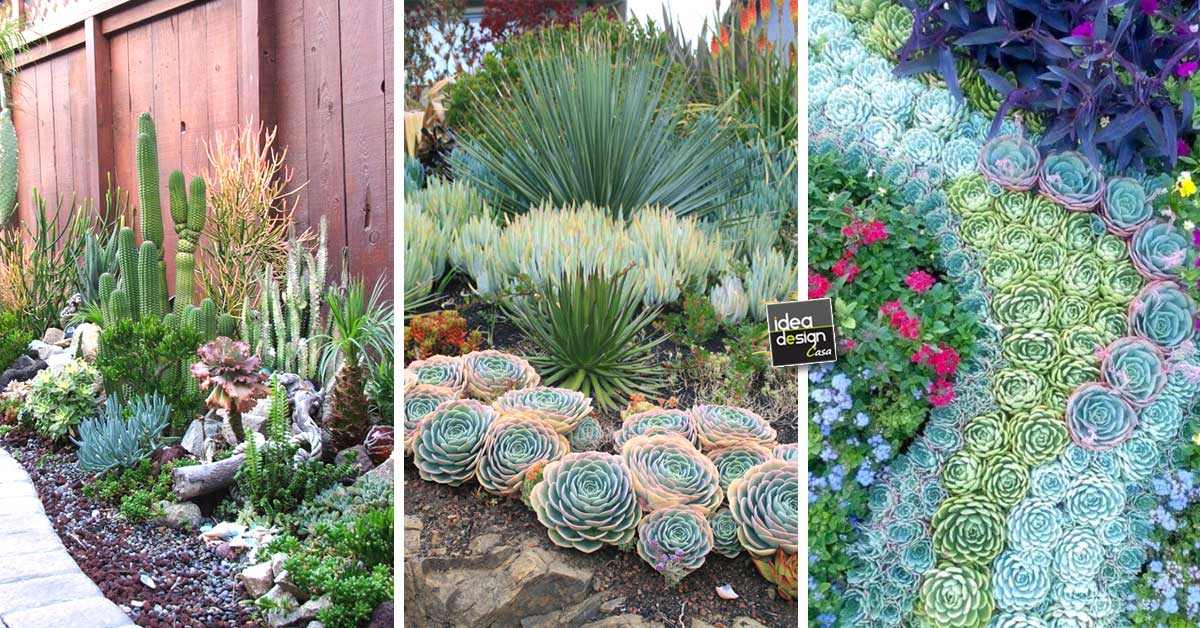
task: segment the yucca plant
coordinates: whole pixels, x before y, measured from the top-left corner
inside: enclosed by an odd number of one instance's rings
[[[514,105],[498,108],[478,101],[482,131],[460,142],[460,149],[482,167],[461,173],[489,196],[492,205],[507,213],[520,213],[545,201],[561,206],[586,202],[605,208],[622,219],[646,205],[660,204],[680,215],[705,216],[736,197],[744,184],[739,169],[718,157],[733,139],[721,124],[683,125],[689,96],[681,83],[669,81],[670,66],[656,62],[651,51],[631,49],[620,63],[612,63],[613,43],[593,36],[574,48],[554,49],[518,62],[521,84],[496,86]]]
[[[393,305],[383,301],[383,281],[378,282],[368,297],[362,279],[354,279],[344,292],[334,292],[328,296],[327,302],[334,333],[330,337],[322,363],[322,372],[327,372],[340,360],[331,395],[331,408],[327,421],[334,443],[339,449],[360,444],[370,427],[369,414],[370,407],[366,391],[371,365],[383,361],[391,362],[393,355]]]
[[[662,386],[662,371],[654,362],[653,349],[666,340],[666,336],[649,337],[648,328],[659,313],[659,307],[645,308],[641,306],[645,290],[643,283],[627,268],[614,274],[593,273],[587,276],[582,270],[566,273],[551,282],[538,294],[517,297],[504,303],[510,318],[541,350],[542,354],[531,357],[530,362],[537,366],[544,385],[574,389],[594,398],[603,409],[619,408],[634,393],[653,393]]]

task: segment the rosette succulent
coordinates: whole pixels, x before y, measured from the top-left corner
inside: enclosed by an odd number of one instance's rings
[[[1017,415],[1006,427],[1006,441],[1014,457],[1026,466],[1032,467],[1052,460],[1065,449],[1069,438],[1061,413],[1055,412],[1045,408],[1037,407]]]
[[[1032,279],[1008,286],[998,292],[992,301],[996,320],[1002,325],[1013,327],[1038,327],[1051,319],[1055,311],[1057,291],[1048,284]]]
[[[522,358],[506,353],[494,350],[483,350],[469,353],[463,357],[463,375],[466,394],[486,402],[491,402],[510,390],[527,388],[539,384],[540,378],[532,366]]]
[[[689,417],[701,449],[706,451],[743,442],[752,442],[771,447],[775,445],[777,434],[774,428],[763,418],[750,410],[729,406],[700,404],[689,410]]]
[[[719,473],[719,482],[721,489],[725,491],[732,480],[743,476],[749,469],[774,457],[771,449],[754,443],[745,443],[719,448],[708,452],[707,456],[711,459]]]
[[[955,211],[962,214],[972,214],[986,211],[991,208],[994,199],[989,192],[987,183],[979,174],[971,173],[958,178],[951,182],[947,187],[946,191],[948,204]]]
[[[1024,555],[1006,551],[994,562],[992,573],[992,591],[996,604],[1000,607],[1011,610],[1031,611],[1040,606],[1048,597],[1051,591],[1051,580],[1048,565],[1036,563]]]
[[[986,570],[954,565],[943,565],[930,570],[925,576],[920,589],[916,613],[931,625],[941,628],[981,628],[986,626],[994,608]]]
[[[893,3],[886,3],[877,9],[873,18],[863,37],[863,41],[870,50],[890,60],[894,60],[898,49],[903,45],[912,31],[914,18],[911,11],[904,7]]]
[[[689,413],[683,410],[654,408],[649,410],[628,415],[624,419],[621,427],[613,433],[614,448],[619,451],[627,440],[639,435],[668,434],[677,434],[683,436],[694,444],[698,443]]]
[[[573,451],[590,451],[600,449],[604,443],[606,435],[599,423],[594,417],[589,416],[574,430],[567,437]]]
[[[197,351],[200,361],[192,365],[190,371],[192,376],[200,381],[199,388],[202,392],[210,391],[205,403],[208,408],[226,410],[231,429],[238,440],[243,441],[246,436],[243,427],[241,413],[251,410],[255,406],[256,400],[266,397],[269,391],[265,385],[268,376],[262,369],[261,358],[255,354],[248,343],[223,336],[199,347]]]
[[[793,600],[797,598],[799,577],[798,570],[798,555],[794,553],[789,553],[779,548],[772,559],[754,558],[752,562],[766,581],[775,586],[780,596],[786,600]]]
[[[1141,407],[1153,401],[1167,383],[1167,366],[1160,350],[1148,340],[1126,337],[1113,342],[1104,352],[1104,358],[1101,365],[1101,372],[1104,380],[1113,390],[1135,407]]]
[[[946,490],[953,495],[963,495],[973,492],[979,487],[984,465],[978,458],[966,451],[959,451],[948,458],[942,470],[942,482]]]
[[[1095,474],[1090,474],[1079,478],[1076,484],[1068,491],[1065,503],[1065,511],[1070,520],[1081,526],[1097,526],[1103,523],[1113,521],[1120,516],[1125,505],[1126,497],[1125,487],[1108,477]]]
[[[980,460],[986,459],[1002,451],[1005,446],[1004,419],[998,414],[984,414],[971,419],[964,428],[963,434],[965,443],[965,450],[979,457]]]
[[[1100,289],[1100,294],[1102,298],[1108,301],[1122,304],[1130,302],[1142,287],[1144,280],[1132,265],[1126,264],[1115,265],[1110,263],[1104,267]]]
[[[1148,284],[1139,293],[1131,305],[1129,316],[1129,330],[1133,334],[1146,339],[1163,349],[1170,350],[1177,348],[1187,341],[1192,339],[1195,327],[1193,322],[1194,302],[1185,292],[1172,282],[1159,281]]]
[[[648,436],[638,436],[629,440],[622,446],[621,457],[631,477],[635,491],[644,510],[648,512],[676,504],[697,505],[707,512],[714,512],[723,500],[719,472],[713,461],[706,457],[682,436],[671,434],[657,434]]]
[[[1058,336],[1042,329],[1032,329],[1014,329],[1009,332],[1002,341],[1001,352],[1002,356],[1009,364],[1018,365],[1036,372],[1051,368],[1058,360],[1060,350]]]
[[[1065,521],[1063,513],[1051,499],[1034,498],[1023,501],[1010,512],[1007,525],[1008,543],[1011,548],[1019,552],[1027,552],[1037,550],[1049,551],[1056,547],[1063,532]],[[1036,474],[1034,479],[1041,479]]]
[[[870,114],[871,108],[869,97],[866,93],[856,87],[845,85],[833,90],[825,100],[825,115],[834,129],[844,129],[858,127],[865,123]]]
[[[1098,384],[1086,384],[1075,391],[1067,401],[1066,412],[1066,425],[1072,441],[1084,449],[1092,451],[1102,451],[1114,448],[1127,440],[1132,434],[1137,424],[1137,415],[1132,406],[1117,393],[1105,386]]]
[[[493,406],[502,413],[516,412],[529,413],[548,423],[559,433],[566,434],[573,432],[592,412],[591,399],[585,396],[582,392],[561,388],[535,386],[505,392],[493,402]]]
[[[1090,527],[1077,527],[1066,532],[1062,538],[1054,556],[1054,567],[1059,578],[1066,583],[1074,583],[1085,582],[1096,576],[1104,564],[1106,552],[1103,543]]]
[[[404,394],[404,410],[403,421],[405,454],[411,454],[412,439],[415,435],[418,424],[442,403],[459,398],[459,391],[455,389],[423,384],[418,384],[409,388]]]
[[[871,95],[870,105],[879,116],[883,116],[899,125],[907,125],[914,106],[914,92],[901,82],[889,82],[879,86]],[[810,70],[810,85],[812,79]]]
[[[1004,518],[999,507],[992,502],[977,495],[949,496],[934,515],[931,521],[933,547],[938,556],[955,564],[973,564],[981,566],[987,566],[1004,548],[1005,530]]]
[[[1020,502],[1028,491],[1030,479],[1027,468],[1021,461],[1010,455],[1003,455],[987,463],[983,469],[980,488],[984,496],[991,502],[1003,509],[1010,508]]]
[[[486,435],[478,460],[476,475],[480,485],[489,492],[500,495],[514,495],[521,491],[528,470],[538,463],[548,463],[559,459],[571,451],[566,439],[548,424],[529,414],[512,413],[501,416],[493,422]]]
[[[799,449],[797,443],[787,443],[774,446],[773,453],[774,458],[794,463],[799,463]]]
[[[1040,192],[1044,195],[1068,210],[1086,212],[1096,207],[1103,194],[1103,177],[1095,165],[1081,153],[1074,151],[1064,151],[1048,155],[1044,160],[1039,170],[1038,181]]]
[[[444,402],[418,424],[412,442],[414,461],[421,478],[428,481],[457,486],[474,477],[479,455],[483,448],[486,435],[498,415],[493,408],[471,399],[458,399]]]
[[[738,536],[743,547],[754,556],[771,556],[778,548],[793,555],[798,551],[799,487],[799,470],[797,465],[778,460],[772,460],[753,468],[742,477],[732,481],[728,491],[728,504],[738,528]]]
[[[637,553],[642,559],[665,577],[669,585],[673,586],[689,574],[702,566],[707,555],[714,548],[714,535],[705,512],[697,506],[675,505],[653,511],[643,517],[638,526]]]
[[[628,471],[618,456],[600,452],[576,452],[543,467],[542,478],[529,492],[529,502],[552,542],[561,547],[573,548],[586,553],[594,552],[606,544],[627,548],[633,540],[642,514]]]
[[[1032,189],[1037,182],[1041,155],[1031,141],[1019,136],[998,136],[984,144],[979,155],[979,169],[986,179],[1008,190],[1021,191]]]
[[[709,522],[713,535],[714,551],[729,558],[736,558],[743,550],[737,532],[738,527],[729,508],[723,506],[709,517]]]
[[[1149,202],[1143,186],[1136,180],[1126,177],[1113,177],[1107,181],[1100,208],[1100,215],[1111,232],[1126,237],[1130,235],[1139,227],[1153,217],[1153,207]]]
[[[461,391],[464,387],[463,364],[461,357],[452,357],[440,355],[436,355],[426,359],[410,362],[405,369],[406,378],[410,379],[414,384],[423,384],[437,386]]]
[[[1189,246],[1187,239],[1169,223],[1156,221],[1145,224],[1136,231],[1129,242],[1130,260],[1136,269],[1147,278],[1165,280],[1174,278],[1179,272],[1186,258]]]

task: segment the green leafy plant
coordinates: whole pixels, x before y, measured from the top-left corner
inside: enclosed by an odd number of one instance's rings
[[[685,340],[694,345],[702,345],[708,342],[720,329],[720,321],[717,316],[716,310],[710,300],[702,295],[692,294],[687,294],[683,300],[681,312],[668,314],[663,317],[667,328],[673,331],[676,337]]]
[[[156,394],[135,398],[124,408],[111,394],[106,400],[104,408],[99,416],[85,420],[79,427],[80,439],[70,439],[78,448],[79,465],[82,470],[93,473],[106,473],[118,469],[128,468],[147,458],[161,443],[162,433],[168,425],[171,411],[164,398]]]
[[[322,360],[322,370],[329,369],[340,358],[340,363],[330,401],[332,408],[327,421],[338,449],[360,444],[370,426],[368,400],[365,391],[370,365],[381,359],[390,359],[393,354],[393,306],[382,299],[383,282],[377,283],[368,297],[361,279],[352,280],[346,292],[330,294],[327,300],[330,318],[334,332]]]
[[[0,308],[16,311],[27,318],[32,328],[40,330],[58,324],[59,310],[76,288],[75,263],[84,249],[84,239],[91,226],[91,216],[86,206],[66,203],[60,198],[53,213],[47,209],[46,199],[35,189],[33,195],[34,218],[31,225],[24,225],[18,228],[0,230]]]
[[[69,434],[75,436],[78,425],[86,418],[95,415],[100,387],[100,374],[93,366],[81,360],[73,360],[56,372],[48,369],[39,372],[32,381],[26,409],[37,433],[51,440],[58,440]]]
[[[394,424],[394,363],[392,358],[382,359],[370,371],[365,391],[373,413],[381,418],[383,423],[390,425]]]
[[[172,471],[177,468],[199,464],[195,460],[181,459],[165,464],[156,472],[150,460],[142,460],[132,467],[95,477],[83,486],[82,491],[85,496],[110,504],[117,505],[121,517],[133,524],[151,520],[161,514],[157,504],[162,501],[171,500]]]
[[[188,422],[203,410],[204,397],[188,371],[201,340],[200,334],[190,327],[171,328],[161,319],[150,318],[141,321],[121,320],[103,329],[100,335],[96,365],[102,376],[108,391],[127,399],[159,393],[173,410],[169,434],[180,435]]]
[[[7,311],[0,311],[0,369],[5,369],[15,361],[25,350],[33,336],[33,331],[24,317],[15,312]]]

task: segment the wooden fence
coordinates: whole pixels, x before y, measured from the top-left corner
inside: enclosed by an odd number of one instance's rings
[[[205,145],[219,133],[228,138],[238,125],[261,120],[278,127],[277,147],[287,147],[287,163],[294,171],[293,187],[308,182],[298,193],[297,222],[315,228],[323,215],[329,222],[331,278],[341,271],[341,247],[348,247],[350,270],[372,282],[378,277],[391,278],[393,241],[393,0],[55,0],[55,11],[33,11],[52,0],[10,0],[14,11],[36,13],[30,27],[38,36],[18,59],[12,99],[19,146],[18,220],[28,220],[35,187],[51,200],[60,195],[104,199],[109,173],[123,190],[135,190],[134,155],[137,115],[148,110],[156,120],[164,211],[167,206],[165,183],[168,172],[181,167],[189,178],[207,168]],[[173,251],[175,234],[167,227],[166,244]]]

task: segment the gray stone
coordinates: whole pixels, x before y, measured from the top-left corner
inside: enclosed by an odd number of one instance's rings
[[[767,628],[765,625],[752,618],[743,616],[734,618],[731,625],[731,628]]]
[[[194,456],[199,456],[202,452],[206,442],[220,434],[222,421],[219,417],[214,417],[212,412],[204,417],[195,419],[189,426],[180,442],[181,446]]]
[[[47,531],[34,531],[10,535],[5,535],[4,543],[0,544],[0,565],[7,557],[35,552],[49,552],[63,549],[60,540],[53,530]],[[3,508],[4,501],[0,501],[0,508]],[[1,603],[0,608],[4,608]]]
[[[595,618],[599,615],[603,600],[601,593],[595,593],[579,603],[569,607],[546,614],[522,618],[521,623],[521,628],[558,628],[562,626],[577,626]]]
[[[65,338],[65,332],[61,329],[50,327],[44,333],[41,342],[47,345],[59,345]]]
[[[335,464],[345,464],[349,463],[354,465],[354,475],[359,476],[371,470],[374,466],[365,447],[360,445],[340,451],[335,457]]]
[[[45,361],[54,355],[65,353],[65,350],[52,344],[45,343],[39,340],[33,340],[28,346],[29,351],[36,354],[39,360]]]
[[[305,628],[314,620],[320,611],[332,605],[331,601],[327,595],[323,597],[308,601],[301,605],[295,606],[288,611],[272,612],[266,613],[266,618],[269,626],[273,628]],[[286,592],[281,595],[291,597]]]
[[[33,579],[49,576],[76,573],[78,569],[77,565],[66,552],[30,552],[4,558],[4,568],[0,572],[0,584]]]
[[[274,578],[273,583],[289,593],[299,601],[304,602],[308,600],[309,596],[299,587],[293,582],[288,571],[281,566],[274,573]]]
[[[419,550],[420,546],[420,534],[424,526],[420,519],[414,516],[404,515],[404,530],[403,534],[404,550],[405,555],[415,556]]]
[[[19,497],[37,497],[37,493],[32,484],[26,481],[18,482],[0,483],[0,500],[8,498]]]
[[[270,561],[266,561],[246,568],[241,572],[240,576],[247,592],[251,598],[259,598],[266,594],[274,585],[274,580],[272,567]]]
[[[93,582],[80,572],[69,574],[55,575],[19,581],[0,585],[0,608],[7,613],[85,598],[100,596],[99,590]]]
[[[130,619],[113,603],[98,595],[90,597],[42,606],[35,608],[0,615],[0,620],[10,628],[60,628],[68,626],[94,628],[121,628],[132,625]]]
[[[631,613],[609,617],[582,625],[580,628],[665,628],[661,622],[644,619],[641,615]]]
[[[52,355],[45,359],[47,367],[46,368],[52,373],[56,373],[60,371],[73,361],[75,359],[64,350],[60,350],[61,352]]]
[[[469,544],[469,549],[472,553],[479,554],[488,554],[496,547],[500,545],[502,541],[501,535],[497,533],[487,533],[474,537]]]
[[[599,609],[606,614],[614,612],[621,608],[625,604],[626,598],[622,596],[605,601]]]
[[[31,357],[26,355],[22,355],[17,358],[12,367],[5,370],[0,374],[0,390],[7,388],[8,384],[13,381],[20,382],[30,381],[38,372],[46,368],[46,364],[42,359],[35,360]]]
[[[160,520],[168,526],[173,528],[187,531],[197,529],[200,525],[202,518],[200,506],[188,501],[178,503],[167,501],[161,501],[158,505],[162,512]]]
[[[367,472],[364,476],[386,482],[389,485],[394,485],[395,479],[395,464],[394,455],[379,465]]]
[[[389,600],[382,603],[374,609],[370,618],[367,628],[392,628],[396,625],[395,618],[394,601]]]

